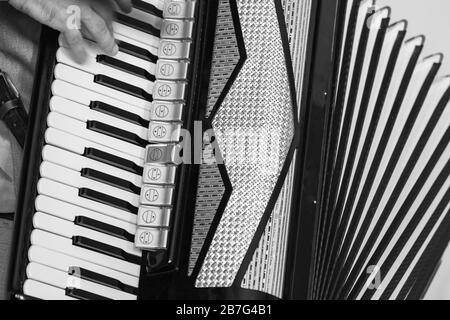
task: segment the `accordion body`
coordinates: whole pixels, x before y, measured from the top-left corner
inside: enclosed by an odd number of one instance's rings
[[[122,298],[155,299],[417,299],[423,297],[449,241],[450,78],[437,76],[443,55],[421,56],[425,38],[407,33],[407,21],[391,21],[391,10],[368,0],[238,0],[158,1],[133,1],[136,9],[167,19],[162,23],[159,56],[152,98],[127,82],[126,78],[115,79],[88,69],[95,79],[80,83],[84,66],[74,66],[58,43],[58,34],[46,28],[43,32],[32,111],[33,125],[27,141],[15,252],[10,276],[11,294],[16,299],[68,297],[78,299]],[[145,58],[136,41],[127,44],[127,28],[144,26],[121,14],[117,26],[122,56],[127,58],[128,66],[98,54],[92,68],[113,68],[131,71],[130,62]],[[172,44],[171,32],[183,25],[192,33]],[[171,61],[170,50],[189,48],[183,57]],[[165,72],[174,66],[184,77],[171,79]],[[134,156],[134,165],[112,152]],[[133,136],[122,122],[125,118],[136,130]],[[162,176],[168,180],[160,184],[151,181]],[[143,116],[130,115],[139,106]],[[177,21],[183,13],[189,14],[188,20]],[[133,181],[125,181],[135,167]],[[145,144],[139,132],[149,136]],[[168,130],[173,138],[162,139]],[[163,198],[157,206],[150,201]],[[109,119],[118,126],[102,123]]]

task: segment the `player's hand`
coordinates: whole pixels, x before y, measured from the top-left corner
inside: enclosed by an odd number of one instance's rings
[[[132,9],[132,5],[131,0],[8,0],[12,6],[30,16],[39,22],[61,32],[64,41],[71,50],[74,57],[78,62],[83,62],[86,54],[83,36],[95,42],[105,54],[112,55],[116,55],[119,50],[114,38],[111,26],[114,11],[120,9],[128,14]]]

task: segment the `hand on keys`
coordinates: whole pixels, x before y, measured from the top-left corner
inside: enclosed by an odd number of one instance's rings
[[[71,49],[75,59],[82,63],[85,58],[85,47],[83,37],[88,38],[96,42],[101,49],[108,55],[116,55],[118,51],[118,47],[115,41],[111,25],[114,11],[118,9],[127,13],[131,12],[132,8],[132,4],[131,0],[8,0],[12,6],[30,16],[39,22],[61,32],[66,43]]]

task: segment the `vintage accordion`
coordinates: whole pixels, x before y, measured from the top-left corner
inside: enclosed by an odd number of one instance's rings
[[[116,57],[105,56],[88,40],[88,62],[76,64],[54,30],[43,31],[31,117],[33,121],[27,143],[15,247],[10,280],[11,297],[19,299],[419,299],[424,296],[450,239],[450,77],[439,77],[442,55],[423,56],[425,37],[407,33],[407,21],[392,21],[390,7],[378,7],[373,0],[135,0],[132,14],[118,13],[113,28],[121,51]]]

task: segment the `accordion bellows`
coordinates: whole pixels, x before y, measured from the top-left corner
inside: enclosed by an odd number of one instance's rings
[[[406,36],[407,22],[390,21],[390,8],[379,8],[371,1],[349,1],[342,38],[343,42],[333,111],[331,115],[330,133],[321,211],[318,228],[311,298],[403,298],[412,297],[422,291],[426,285],[415,280],[420,268],[427,268],[428,277],[430,272],[427,260],[427,245],[448,212],[449,200],[446,191],[447,167],[445,163],[447,156],[448,100],[449,78],[436,79],[442,56],[420,57],[424,37]],[[282,132],[284,142],[274,142],[286,151],[291,140],[289,114],[292,110],[287,89],[282,96],[283,81],[272,68],[283,70],[286,63],[277,41],[279,34],[273,2],[236,1],[248,56],[243,68],[225,97],[213,121],[223,153],[233,190],[196,283],[197,287],[214,287],[231,286],[267,203],[266,195],[273,187],[284,159],[282,155],[258,155],[268,164],[272,157],[274,173],[272,179],[248,165],[252,153],[251,144],[240,143],[237,138],[222,137],[219,129],[228,128],[256,131],[262,127],[269,132]],[[287,175],[279,197],[243,279],[242,287],[265,292],[281,297],[290,213],[294,171],[293,166]],[[290,43],[297,93],[302,91],[309,27],[310,1],[287,1],[283,3]],[[226,41],[216,38],[214,61],[222,61],[226,51],[220,51]],[[268,42],[264,48],[258,48],[262,41],[258,27]],[[254,112],[251,120],[245,122],[245,111]],[[271,111],[287,115],[283,118],[272,118]],[[266,12],[265,19],[257,19],[258,9]],[[227,155],[227,149],[239,150],[240,155]],[[275,98],[276,103],[264,103],[265,97]],[[216,33],[223,31],[219,18]],[[209,227],[207,223],[202,225],[204,235]],[[251,111],[252,102],[260,111]],[[208,221],[215,215],[211,209]],[[279,83],[275,90],[271,81]],[[194,238],[201,229],[194,229]],[[242,86],[241,79],[251,87]],[[256,98],[247,92],[258,93]],[[221,1],[221,7],[229,1]],[[236,200],[240,206],[233,206]],[[239,173],[234,179],[233,172]]]

